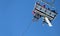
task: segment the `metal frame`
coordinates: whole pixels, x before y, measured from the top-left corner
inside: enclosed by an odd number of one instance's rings
[[[44,8],[38,3],[36,3],[34,11],[35,13],[39,13],[41,16],[46,17],[50,20],[52,20],[56,17],[57,13],[55,12],[51,12],[53,11],[46,9],[48,8]]]

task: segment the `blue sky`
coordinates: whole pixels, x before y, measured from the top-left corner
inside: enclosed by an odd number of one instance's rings
[[[52,23],[53,25],[53,27],[50,27],[47,25],[42,26],[42,19],[39,20],[38,23],[34,22],[36,23],[32,23],[32,16],[33,18],[32,12],[34,5],[36,1],[34,0],[0,0],[0,36],[23,36],[21,35],[26,36],[60,36],[60,11],[59,13],[60,9],[59,5],[60,7],[60,1],[59,3],[60,0],[56,0],[55,3],[56,1],[55,6],[57,10],[56,10],[58,14],[56,18],[57,19],[54,19]],[[28,26],[29,28],[27,28]],[[31,23],[31,26],[30,25]],[[29,27],[29,26],[30,26],[30,27]]]

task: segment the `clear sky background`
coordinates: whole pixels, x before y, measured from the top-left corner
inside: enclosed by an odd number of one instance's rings
[[[0,36],[60,36],[60,0],[56,0],[55,2],[55,6],[57,10],[56,10],[58,14],[56,18],[57,19],[54,19],[52,23],[53,25],[53,27],[49,27],[49,26],[45,24],[46,25],[42,26],[42,20],[44,19],[40,19],[37,24],[36,22],[34,23],[32,23],[32,16],[33,18],[32,12],[34,5],[36,1],[34,0],[0,0]],[[30,25],[31,23],[31,27]],[[30,26],[30,27],[29,28],[29,26]],[[27,29],[27,27],[28,27],[28,28]]]

